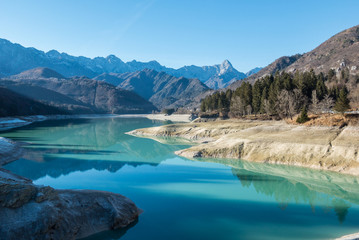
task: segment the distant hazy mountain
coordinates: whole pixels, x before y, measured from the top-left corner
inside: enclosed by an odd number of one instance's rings
[[[248,77],[258,72],[262,69],[264,68],[260,67],[257,67],[253,69],[252,69],[246,73],[247,78]]]
[[[9,77],[9,80],[4,79],[0,80],[0,85],[10,90],[34,100],[48,105],[57,107],[70,113],[149,113],[156,108],[149,102],[133,92],[118,88],[110,84],[83,77],[83,78],[76,77],[67,79],[54,77],[61,75],[49,69],[38,69],[29,70],[14,76]],[[24,75],[24,78],[19,77]]]
[[[193,66],[187,66],[180,68],[176,70],[166,70],[166,72],[177,77],[196,78],[205,83],[209,87],[213,89],[224,88],[236,80],[240,80],[246,77],[246,74],[243,73],[236,70],[228,60],[226,60],[221,64],[210,66],[206,66],[200,67],[192,65]]]
[[[4,39],[0,39],[0,77],[14,75],[24,71],[39,67],[44,67],[52,69],[66,77],[81,76],[86,76],[91,78],[104,73],[122,73],[139,71],[145,69],[151,69],[160,72],[162,71],[177,77],[196,78],[203,82],[213,89],[225,87],[234,81],[245,78],[246,74],[240,72],[233,68],[229,61],[225,60],[222,64],[211,66],[197,67],[199,66],[186,66],[178,69],[168,68],[160,64],[156,61],[144,62],[133,61],[125,63],[119,58],[113,55],[106,57],[87,58],[82,56],[76,57],[53,50],[46,52],[41,51],[34,48],[26,48],[18,44],[11,43],[10,41]]]
[[[190,79],[182,77],[177,78],[164,72],[160,72],[150,69],[144,69],[144,70],[131,73],[117,74],[102,74],[93,79],[104,81],[115,85],[124,89],[133,91],[154,104],[158,109],[167,108],[173,108],[186,106],[191,103],[200,95],[209,90],[207,86],[197,79]]]

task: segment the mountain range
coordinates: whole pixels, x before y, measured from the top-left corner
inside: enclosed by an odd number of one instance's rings
[[[11,76],[1,79],[0,83],[0,87],[8,90],[21,96],[57,109],[63,113],[73,114],[94,113],[149,113],[157,109],[154,105],[141,97],[134,92],[119,88],[105,82],[91,79],[84,77],[63,78],[59,73],[47,68],[35,68],[37,69],[28,70],[17,75]],[[20,103],[18,107],[23,106]]]
[[[95,80],[104,81],[120,88],[135,92],[145,99],[150,101],[152,103],[159,109],[184,107],[191,103],[201,95],[210,90],[206,85],[196,78],[191,79],[183,77],[175,77],[164,72],[160,72],[150,69],[144,69],[144,70],[133,72],[120,74],[110,73],[111,74],[104,73],[94,78]]]
[[[82,113],[144,113],[165,108],[198,107],[200,100],[205,96],[212,93],[211,89],[226,88],[236,89],[243,81],[253,82],[262,77],[280,71],[292,72],[313,70],[317,73],[322,72],[327,73],[331,68],[339,75],[341,70],[347,69],[351,76],[357,75],[359,70],[359,25],[338,33],[313,50],[307,53],[281,57],[264,68],[256,68],[245,74],[236,70],[228,60],[219,65],[199,67],[192,65],[177,69],[167,68],[155,61],[145,62],[132,61],[126,63],[115,56],[111,55],[105,58],[99,57],[92,59],[84,57],[75,57],[53,50],[46,53],[33,48],[26,48],[0,38],[0,74],[2,78],[0,82],[1,92],[13,99],[17,96],[21,99],[29,99],[34,102],[26,107],[28,113],[34,105],[40,112],[47,108],[53,112]],[[353,82],[351,89],[359,89],[358,83]],[[9,108],[15,107],[11,105],[3,105]]]
[[[136,61],[124,62],[119,58],[114,55],[110,55],[106,57],[87,58],[82,56],[78,57],[73,56],[53,50],[46,52],[41,51],[34,48],[25,48],[19,44],[15,44],[5,39],[0,39],[0,76],[8,76],[18,74],[24,71],[40,67],[45,67],[53,70],[66,77],[83,76],[92,78],[104,73],[123,73],[140,71],[144,69],[151,69],[160,72],[165,72],[176,77],[196,78],[203,82],[209,87],[215,89],[222,88],[227,86],[235,81],[248,77],[247,74],[237,71],[227,59],[221,64],[210,66],[206,66],[200,67],[192,65],[183,67],[178,69],[168,68],[160,64],[156,61],[142,62]],[[249,75],[257,70],[255,69],[248,72]]]

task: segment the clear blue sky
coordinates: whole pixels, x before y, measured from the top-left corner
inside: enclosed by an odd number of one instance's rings
[[[114,54],[125,61],[136,60],[143,61],[156,60],[165,66],[177,68],[186,65],[213,65],[228,59],[240,71],[247,71],[257,66],[265,66],[280,56],[308,52],[333,35],[345,29],[359,24],[359,0],[261,0],[215,0],[65,0],[0,0],[0,38],[4,38],[28,47],[33,47],[46,51],[53,49],[77,56],[93,57]]]

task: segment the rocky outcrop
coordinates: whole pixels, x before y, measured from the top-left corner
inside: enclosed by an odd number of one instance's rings
[[[170,125],[153,128],[135,130],[130,134],[146,136],[173,136],[186,138],[202,143],[183,150],[177,151],[176,154],[189,158],[221,158],[242,159],[250,161],[303,166],[318,169],[322,169],[351,174],[355,175],[359,175],[359,157],[358,153],[359,145],[359,127],[351,126],[342,128],[336,127],[310,127],[295,125],[290,125],[283,122],[261,121],[247,121],[225,120],[227,121],[204,122],[200,122],[185,124]]]
[[[19,144],[6,138],[0,137],[0,166],[8,163],[14,161],[22,156],[23,152],[23,150]]]
[[[113,193],[107,192],[87,190],[57,190],[47,186],[38,186],[33,184],[31,180],[16,175],[4,169],[0,169],[0,239],[75,239],[85,237],[106,230],[123,228],[136,221],[141,212],[131,200],[121,195]],[[20,146],[6,139],[0,138],[0,165],[14,160],[20,156],[13,153],[21,153]]]

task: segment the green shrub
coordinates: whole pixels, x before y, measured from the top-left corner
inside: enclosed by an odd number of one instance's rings
[[[297,118],[296,122],[299,123],[304,123],[310,120],[309,119],[309,118],[307,114],[307,109],[305,105],[302,109],[300,116]]]

